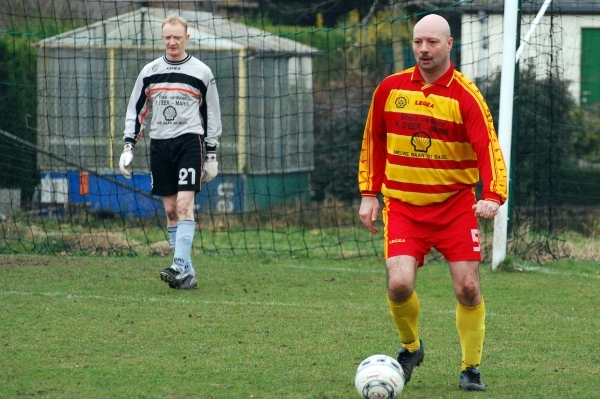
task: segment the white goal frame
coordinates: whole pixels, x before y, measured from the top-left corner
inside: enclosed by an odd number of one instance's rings
[[[503,31],[503,50],[501,76],[498,130],[499,141],[505,160],[507,171],[507,193],[509,193],[510,182],[512,134],[515,69],[521,54],[546,11],[552,0],[545,0],[527,34],[517,50],[516,50],[518,15],[518,0],[506,0],[504,4]],[[496,270],[499,264],[503,262],[506,257],[507,249],[508,223],[508,200],[499,209],[494,221],[492,264],[492,271]]]

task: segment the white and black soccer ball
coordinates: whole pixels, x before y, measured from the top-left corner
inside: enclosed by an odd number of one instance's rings
[[[400,365],[396,360],[386,355],[378,354],[369,357],[361,362],[357,369],[355,377],[355,386],[361,398],[368,399],[394,399],[399,397],[404,387],[404,374]]]

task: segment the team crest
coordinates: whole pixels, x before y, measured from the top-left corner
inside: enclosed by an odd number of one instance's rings
[[[395,103],[396,107],[399,108],[403,108],[408,104],[408,100],[407,98],[403,96],[400,96],[396,98]]]

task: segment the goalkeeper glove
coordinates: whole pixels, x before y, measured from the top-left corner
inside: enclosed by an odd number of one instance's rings
[[[204,165],[202,177],[202,182],[208,183],[216,177],[218,173],[218,164],[217,157],[215,152],[207,152],[204,161]]]
[[[129,143],[125,143],[124,150],[120,158],[119,167],[121,172],[125,178],[130,179],[132,174],[129,172],[128,168],[132,162],[134,156],[133,153],[133,144]]]

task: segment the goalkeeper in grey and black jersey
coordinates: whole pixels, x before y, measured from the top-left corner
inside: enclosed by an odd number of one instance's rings
[[[213,74],[209,67],[185,51],[185,45],[189,37],[186,20],[178,16],[170,16],[163,22],[162,33],[166,54],[146,65],[139,74],[127,108],[124,136],[125,144],[120,161],[120,169],[125,178],[130,178],[129,167],[133,159],[133,150],[147,123],[148,112],[152,114],[149,126],[150,148],[151,193],[162,197],[167,217],[167,227],[174,256],[172,266],[160,272],[161,279],[175,289],[191,289],[197,286],[196,274],[192,264],[190,254],[195,231],[194,206],[195,195],[201,188],[201,182],[207,183],[216,177],[218,170],[216,153],[222,129],[218,93]]]

